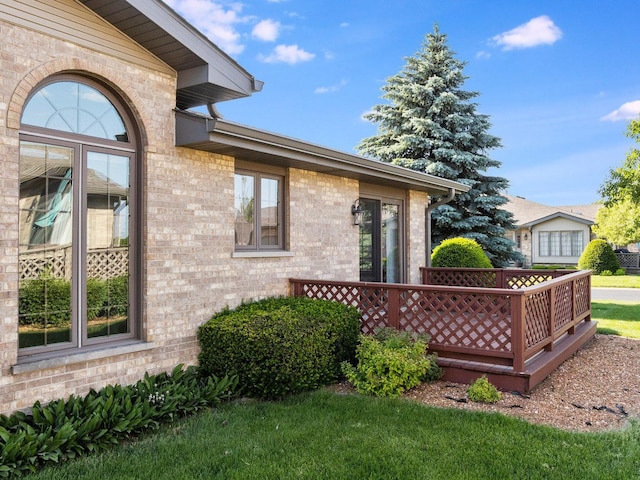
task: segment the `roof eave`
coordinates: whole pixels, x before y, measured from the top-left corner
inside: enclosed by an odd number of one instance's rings
[[[456,194],[468,191],[470,187],[451,180],[441,178],[394,165],[332,149],[307,142],[239,124],[209,117],[191,112],[176,111],[176,145],[231,156],[243,160],[302,169],[351,178],[364,182],[399,188],[426,192],[432,195],[444,195],[453,190]]]
[[[157,57],[176,70],[178,74],[177,98],[176,103],[179,108],[189,108],[232,99],[246,97],[261,90],[263,83],[256,79],[241,66],[173,10],[160,0],[115,0],[108,2],[100,0],[79,0],[85,5]]]

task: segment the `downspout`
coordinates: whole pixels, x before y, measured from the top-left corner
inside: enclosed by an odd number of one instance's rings
[[[432,229],[431,226],[431,211],[439,206],[450,202],[455,196],[455,190],[450,187],[447,197],[444,198],[433,204],[428,205],[426,211],[426,220],[425,218],[426,226],[426,263],[427,267],[431,267],[431,243],[432,245],[431,234]]]

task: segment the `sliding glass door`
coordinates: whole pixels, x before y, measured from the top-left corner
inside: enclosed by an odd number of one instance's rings
[[[400,201],[360,198],[360,205],[364,212],[362,222],[359,228],[360,266],[360,281],[397,283],[404,281],[404,275],[402,221],[402,206]]]

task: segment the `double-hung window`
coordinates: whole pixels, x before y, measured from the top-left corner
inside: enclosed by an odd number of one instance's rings
[[[137,336],[135,291],[138,278],[139,238],[138,165],[134,130],[123,105],[103,86],[85,78],[67,75],[53,77],[39,86],[29,98],[22,112],[20,142],[19,257],[19,355],[24,357],[44,353],[82,349],[110,342],[126,340]]]
[[[234,209],[235,247],[236,251],[275,251],[284,249],[284,176],[265,172],[237,169],[234,176]]]
[[[540,256],[559,257],[577,257],[582,253],[583,247],[583,233],[580,231],[541,231],[539,234],[539,252]]]

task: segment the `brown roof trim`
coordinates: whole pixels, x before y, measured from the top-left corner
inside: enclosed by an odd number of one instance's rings
[[[332,149],[300,140],[235,123],[198,114],[194,112],[176,111],[176,145],[231,156],[241,160],[302,169],[351,178],[364,182],[398,188],[428,192],[433,195],[443,195],[453,191],[459,193],[468,191],[470,187],[457,182],[364,157]]]
[[[178,108],[188,108],[238,98],[246,97],[262,89],[263,82],[257,80],[235,61],[215,45],[205,36],[160,0],[114,0],[107,2],[103,0],[79,0],[87,7],[173,68],[178,72],[177,104]]]

